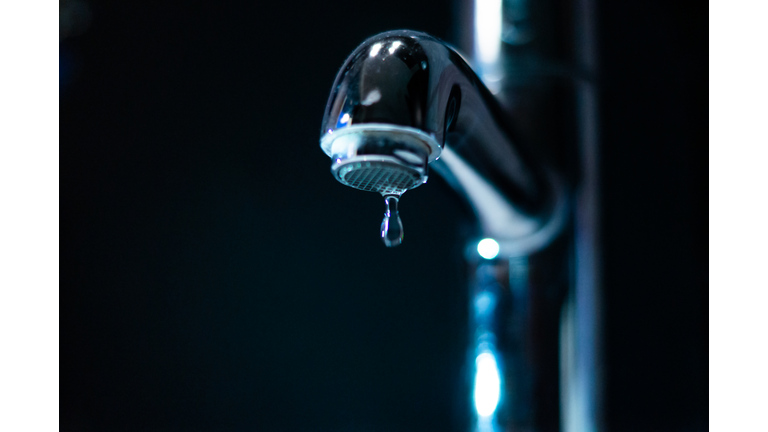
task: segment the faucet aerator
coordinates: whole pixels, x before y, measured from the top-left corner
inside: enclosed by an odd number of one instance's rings
[[[428,164],[439,156],[441,150],[434,138],[419,130],[413,128],[391,125],[365,124],[351,126],[326,134],[321,141],[321,147],[333,160],[331,171],[336,179],[341,183],[359,190],[377,192],[384,196],[400,196],[406,191],[417,187],[426,182],[428,175]]]

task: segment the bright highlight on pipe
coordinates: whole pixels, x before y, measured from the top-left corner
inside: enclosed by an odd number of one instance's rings
[[[373,45],[370,52],[370,57],[375,57],[379,52],[382,47],[382,45],[381,43],[377,43]]]
[[[474,396],[475,407],[478,415],[482,417],[487,417],[493,415],[499,402],[501,385],[499,372],[495,356],[490,352],[484,352],[477,356],[476,361],[476,370]]]
[[[499,57],[501,45],[502,21],[502,0],[475,0],[475,42],[476,56],[481,63],[488,64],[492,64],[497,62]]]
[[[494,240],[490,238],[487,238],[482,240],[478,243],[477,250],[481,257],[489,260],[495,258],[498,254],[500,250],[499,244]]]

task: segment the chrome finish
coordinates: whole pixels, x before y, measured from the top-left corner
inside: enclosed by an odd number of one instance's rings
[[[332,172],[337,180],[349,186],[386,195],[399,195],[426,182],[430,165],[471,203],[485,235],[496,238],[502,246],[501,254],[523,254],[542,248],[559,232],[566,215],[565,187],[557,175],[538,161],[533,152],[517,139],[497,102],[459,53],[438,39],[423,33],[402,30],[383,33],[369,39],[359,46],[346,61],[337,76],[327,104],[321,130],[321,147],[332,160]]]
[[[440,152],[440,148],[432,137],[416,129],[380,124],[365,124],[346,127],[335,132],[326,134],[321,140],[321,148],[333,159],[332,172],[337,180],[344,184],[360,190],[378,192],[384,195],[399,195],[426,182],[427,178],[427,163],[436,159]]]

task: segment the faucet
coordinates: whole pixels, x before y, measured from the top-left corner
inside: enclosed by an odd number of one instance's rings
[[[547,282],[541,279],[541,272],[567,274],[571,234],[568,227],[570,191],[562,175],[512,127],[499,103],[459,52],[435,37],[415,31],[401,30],[382,33],[362,42],[347,59],[335,79],[325,110],[321,128],[320,147],[331,159],[331,174],[344,185],[381,194],[386,204],[381,229],[382,241],[390,248],[402,243],[404,230],[397,206],[404,193],[426,183],[431,167],[472,207],[485,240],[478,245],[478,255],[470,259],[470,329],[473,339],[469,362],[474,362],[475,431],[490,432],[504,429],[548,431],[557,429],[563,404],[557,395],[560,384],[557,368],[570,367],[568,351],[559,346],[568,334],[570,319],[560,319],[568,281]],[[481,251],[484,244],[491,244],[491,254]],[[506,409],[496,410],[504,402]]]
[[[331,172],[340,183],[360,190],[380,193],[385,198],[386,211],[381,227],[382,239],[387,246],[397,246],[403,239],[403,227],[397,204],[404,193],[427,182],[430,167],[435,169],[470,205],[477,217],[483,234],[496,240],[505,255],[525,255],[545,247],[561,230],[567,215],[566,185],[556,172],[543,163],[534,150],[521,140],[507,121],[497,101],[459,53],[441,40],[420,32],[400,30],[382,33],[366,40],[348,57],[337,76],[327,103],[321,129],[320,147],[332,159]]]

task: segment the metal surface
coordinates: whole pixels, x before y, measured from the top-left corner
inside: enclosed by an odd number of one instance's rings
[[[556,235],[562,225],[566,208],[565,187],[554,171],[544,166],[514,133],[495,99],[460,55],[442,41],[424,33],[403,30],[383,33],[368,39],[353,52],[342,67],[332,88],[321,127],[321,147],[332,159],[332,172],[341,183],[371,191],[389,190],[388,182],[397,182],[396,190],[403,192],[426,182],[429,166],[435,168],[469,203],[477,214],[483,234],[497,238],[507,250],[503,253],[524,253],[540,249]],[[411,169],[419,172],[420,180],[409,185],[402,179],[413,177]],[[367,177],[363,188],[350,179]],[[387,162],[389,173],[382,173],[382,162]],[[395,170],[397,164],[408,169]],[[371,181],[372,173],[378,180]]]

